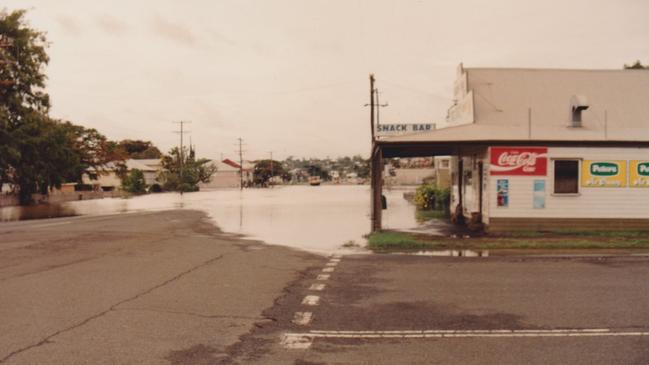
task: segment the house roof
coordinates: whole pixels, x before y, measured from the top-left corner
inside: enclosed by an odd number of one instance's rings
[[[467,113],[474,114],[468,116],[466,124],[450,123],[444,127],[429,132],[376,137],[380,144],[411,142],[416,143],[431,142],[452,143],[488,141],[544,142],[551,141],[563,142],[574,141],[624,143],[649,142],[649,70],[597,70],[477,68],[461,69],[458,79],[467,78],[460,86],[459,97],[471,98]],[[571,127],[571,99],[575,96],[585,97],[589,108],[582,112],[582,127]]]
[[[226,158],[221,162],[237,169],[240,169],[241,165],[240,164],[236,162]],[[248,161],[243,160],[243,170],[249,171],[250,170],[254,169],[254,164]]]
[[[137,169],[141,171],[151,172],[155,172],[159,170],[160,168],[160,164],[159,160],[153,160],[157,162],[156,163],[155,165],[145,163],[145,161],[151,161],[149,160],[145,160],[129,159],[125,161],[126,166],[129,171],[135,169]]]

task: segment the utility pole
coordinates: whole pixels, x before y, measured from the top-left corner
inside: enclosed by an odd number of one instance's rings
[[[273,162],[273,151],[270,151],[270,164],[271,176],[271,180],[274,175]]]
[[[374,94],[375,90],[374,83],[375,81],[374,74],[370,74],[369,79],[370,77],[370,112],[371,132],[371,136],[372,144],[375,140],[374,117]]]
[[[243,157],[242,142],[242,138],[238,138],[239,144],[239,148],[240,168],[240,190],[244,189],[243,188],[243,160],[242,155]]]
[[[388,105],[387,101],[385,104],[380,104],[379,99],[379,92],[378,88],[375,88],[376,104],[376,122],[377,130],[380,123],[380,109],[383,107],[387,107]]]
[[[183,176],[184,178],[184,148],[183,144],[184,140],[184,135],[185,133],[189,133],[188,131],[184,131],[184,124],[188,123],[192,123],[188,121],[178,121],[180,122],[175,122],[173,123],[180,124],[180,131],[174,132],[180,134],[180,139],[179,162],[179,170],[181,186],[180,193],[183,194],[182,185],[184,181]]]

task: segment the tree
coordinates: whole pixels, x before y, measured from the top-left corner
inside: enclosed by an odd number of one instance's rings
[[[47,78],[43,70],[49,59],[45,49],[48,45],[45,33],[29,28],[24,18],[25,10],[19,10],[9,13],[3,9],[0,13],[0,61],[0,78],[3,86],[0,90],[0,115],[7,120],[10,127],[20,123],[27,113],[34,111],[46,113],[50,106],[49,96],[43,90]]]
[[[12,175],[10,181],[19,186],[19,197],[22,204],[30,203],[32,194],[38,192],[42,194],[48,194],[50,188],[60,187],[67,177],[74,176],[78,173],[79,156],[70,142],[70,136],[60,124],[37,112],[25,115],[21,122],[12,132],[12,143],[16,153],[9,157]]]
[[[64,122],[60,121],[59,124],[66,132],[68,136],[70,145],[78,156],[78,163],[74,165],[73,173],[65,176],[67,181],[81,182],[82,175],[89,169],[101,172],[108,162],[113,162],[116,166],[118,170],[118,175],[124,176],[126,172],[126,167],[124,161],[128,156],[113,142],[108,141],[106,137],[93,128],[86,128],[67,121]]]
[[[21,159],[19,144],[25,145],[13,135],[15,131],[21,124],[28,123],[32,125],[36,122],[34,112],[46,113],[49,108],[49,96],[43,92],[46,77],[43,71],[44,67],[49,61],[46,51],[47,43],[44,33],[35,30],[28,27],[24,18],[25,10],[20,10],[9,13],[5,10],[0,10],[0,187],[4,183],[14,180],[16,171],[11,162]]]
[[[182,159],[179,148],[175,147],[170,151],[168,155],[163,156],[161,161],[164,171],[159,174],[159,179],[162,183],[162,190],[187,192],[199,190],[198,184],[201,182],[206,183],[210,182],[212,176],[217,170],[216,166],[207,159],[196,159],[194,149],[183,148]]]
[[[270,179],[275,176],[279,176],[285,179],[288,174],[283,165],[280,161],[267,159],[263,160],[257,161],[254,167],[253,174],[253,179],[255,184],[262,185],[267,185]]]
[[[122,181],[122,186],[125,191],[135,194],[142,194],[146,192],[146,184],[143,172],[138,169],[133,169]]]
[[[149,141],[138,140],[134,140],[126,139],[118,142],[117,147],[122,150],[129,158],[136,159],[157,159],[162,157],[161,151]]]
[[[641,63],[640,60],[636,60],[636,62],[630,65],[625,64],[624,67],[624,69],[632,69],[649,70],[649,65],[646,65],[646,66]]]

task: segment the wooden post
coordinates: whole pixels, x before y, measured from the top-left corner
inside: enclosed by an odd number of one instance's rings
[[[377,145],[373,145],[370,164],[371,170],[371,232],[381,231],[382,227],[382,204],[381,199],[382,195],[383,175],[383,160],[381,148]]]

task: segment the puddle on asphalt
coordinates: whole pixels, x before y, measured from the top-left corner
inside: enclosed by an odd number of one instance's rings
[[[365,243],[364,235],[370,231],[370,187],[361,185],[324,185],[316,187],[304,186],[285,186],[268,189],[226,189],[183,194],[171,193],[152,194],[128,199],[113,198],[79,201],[29,207],[0,207],[0,221],[8,221],[80,215],[96,215],[174,209],[194,209],[206,212],[216,225],[225,232],[244,235],[249,238],[272,244],[279,244],[319,253],[346,252],[359,252],[359,248],[347,249],[342,247],[346,242]],[[403,230],[421,227],[415,218],[414,206],[403,198],[404,189],[384,190],[389,208],[384,211],[383,224],[386,229]]]
[[[410,255],[423,256],[446,257],[489,257],[489,251],[485,250],[478,251],[470,250],[428,250],[426,251],[421,251],[410,253]]]

